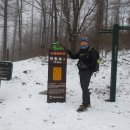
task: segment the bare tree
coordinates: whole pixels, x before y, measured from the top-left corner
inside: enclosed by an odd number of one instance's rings
[[[34,38],[33,39],[34,35],[33,37],[34,26],[33,28],[34,24],[33,26],[34,22],[34,0],[32,0],[32,13],[31,26],[31,37],[30,42],[31,40],[31,44],[30,48],[34,47],[33,46],[33,42]]]
[[[62,6],[65,18],[66,18],[67,28],[69,37],[70,45],[71,43],[71,48],[72,52],[76,52],[76,48],[77,38],[78,36],[81,32],[83,26],[85,22],[89,15],[93,12],[95,7],[96,7],[96,1],[94,1],[88,10],[88,11],[85,15],[80,25],[79,24],[79,18],[81,11],[82,8],[85,1],[86,0],[71,0],[73,1],[65,0],[61,0],[62,4]]]
[[[16,37],[17,31],[18,17],[18,7],[16,5],[15,12],[15,16],[14,23],[14,27],[13,38],[12,51],[12,58],[11,56],[12,60],[14,60],[14,56],[16,44]],[[16,4],[17,2],[17,0],[16,0]]]
[[[108,0],[105,0],[105,28],[107,28],[108,24]]]
[[[97,4],[97,10],[96,15],[95,28],[95,42],[98,46],[100,42],[100,38],[99,31],[103,26],[104,16],[104,8],[105,4],[104,0],[96,0],[98,1]]]
[[[19,23],[19,59],[21,57],[22,53],[22,17],[23,5],[23,1],[21,0],[17,0],[18,14],[19,21],[18,19]]]
[[[1,27],[3,31],[3,44],[2,51],[3,59],[7,59],[7,48],[9,48],[10,44],[6,44],[13,40],[12,49],[12,59],[14,59],[16,53],[17,57],[23,58],[22,56],[27,54],[28,50],[32,50],[28,56],[34,56],[33,52],[37,55],[38,50],[42,55],[45,55],[50,44],[50,43],[59,41],[63,44],[69,46],[72,51],[76,53],[78,38],[81,35],[87,35],[94,39],[96,44],[100,47],[105,47],[102,43],[103,39],[106,43],[111,40],[111,36],[106,37],[109,39],[104,36],[99,35],[99,31],[102,27],[107,28],[111,28],[115,22],[124,25],[122,24],[130,22],[125,20],[127,20],[129,15],[129,8],[130,0],[48,0],[0,0],[0,17],[3,18],[0,22],[4,21]],[[38,13],[37,18],[33,15]],[[11,31],[13,30],[13,33],[7,33]],[[6,40],[8,35],[9,40],[10,41]],[[127,34],[123,33],[124,37]],[[37,11],[37,13],[34,12]],[[41,49],[40,47],[41,44]]]
[[[55,42],[59,41],[58,40],[57,31],[57,8],[56,4],[57,6],[56,0],[53,0],[53,2],[55,17],[54,15],[55,21]]]
[[[40,2],[37,0],[35,1],[38,3],[41,8],[42,12],[41,11],[42,17],[43,21],[42,19],[43,24],[42,35],[42,48],[45,49],[45,45],[47,40],[46,37],[46,24],[47,26],[46,19],[46,0],[42,1],[44,0],[40,0]],[[44,51],[44,50],[43,49],[43,51]]]
[[[121,0],[117,0],[115,6],[115,13],[116,11],[115,19],[115,23],[119,24],[119,20],[120,8],[120,4]]]
[[[4,0],[4,22],[3,35],[3,60],[7,60],[7,26],[8,12],[8,0]]]

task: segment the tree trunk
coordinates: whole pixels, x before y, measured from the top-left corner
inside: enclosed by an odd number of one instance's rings
[[[4,22],[3,35],[3,60],[7,60],[7,24],[8,10],[8,0],[5,0],[4,3]]]
[[[96,20],[95,29],[96,29],[95,33],[96,31],[95,36],[95,41],[96,45],[94,45],[98,48],[96,49],[99,49],[100,37],[99,30],[103,27],[103,23],[104,9],[104,0],[98,0],[97,7]]]
[[[21,1],[17,0],[18,13],[19,19],[19,58],[21,58],[22,54],[22,11],[23,5],[22,0]]]
[[[54,1],[54,7],[55,19],[55,42],[59,41],[58,40],[57,31],[57,13],[56,0],[52,0]]]
[[[33,23],[34,15],[34,0],[32,0],[32,13],[31,26],[31,38],[30,43],[31,41],[30,46],[31,51],[33,47],[33,39],[34,41],[33,34],[34,29],[33,26],[34,21]]]
[[[106,7],[105,11],[106,9],[106,14],[105,23],[105,27],[107,30],[108,18],[108,0],[106,0],[106,4],[105,9]]]
[[[13,38],[12,51],[12,60],[14,60],[14,55],[16,42],[16,38],[17,28],[17,24],[18,12],[17,14],[18,9],[16,8],[15,12],[15,16],[14,27],[14,31]]]
[[[117,4],[116,8],[115,13],[116,11],[115,18],[115,23],[118,24],[119,24],[119,18],[120,8],[120,4],[121,0],[117,0],[117,2],[116,6]]]
[[[54,1],[52,1],[51,12],[51,27],[50,31],[51,29],[50,36],[50,41],[53,42],[53,28],[54,30],[53,23],[53,14],[54,8],[53,10],[54,6]]]

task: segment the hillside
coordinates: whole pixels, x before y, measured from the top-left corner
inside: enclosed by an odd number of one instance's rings
[[[130,126],[130,65],[130,51],[120,51],[119,54],[118,62],[117,85],[116,102],[112,103],[103,101],[109,98],[110,80],[111,58],[108,54],[107,58],[103,58],[99,73],[97,73],[96,77],[93,75],[90,83],[92,107],[88,109],[88,111],[78,114],[76,110],[81,103],[81,92],[78,74],[78,70],[76,66],[77,61],[68,59],[67,68],[67,95],[66,103],[47,103],[47,99],[46,95],[38,94],[42,91],[46,90],[47,88],[48,65],[46,57],[38,57],[26,60],[13,63],[13,76],[11,81],[2,81],[0,92],[0,130],[62,130],[110,130],[129,130]]]

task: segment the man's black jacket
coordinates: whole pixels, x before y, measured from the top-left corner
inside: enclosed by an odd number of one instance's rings
[[[80,61],[84,63],[88,68],[85,69],[88,69],[93,72],[94,67],[95,68],[97,60],[97,55],[96,57],[95,52],[94,54],[92,50],[91,52],[92,48],[92,47],[89,46],[89,47],[85,49],[81,49],[75,54],[71,54],[73,53],[69,50],[67,51],[70,57],[70,58],[75,59],[79,59],[78,63],[79,61],[80,63]],[[80,71],[80,68],[79,69]]]

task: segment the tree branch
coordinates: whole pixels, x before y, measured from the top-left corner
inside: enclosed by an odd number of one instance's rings
[[[41,3],[37,0],[36,1],[39,5],[40,6],[42,7]]]
[[[97,1],[95,1],[90,8],[84,18],[82,22],[82,23],[79,28],[78,33],[80,32],[85,22],[87,17],[93,12],[95,7],[96,7],[97,3]]]
[[[43,10],[42,9],[34,5],[33,5],[29,2],[25,0],[23,0],[23,1],[32,6],[39,10]]]

